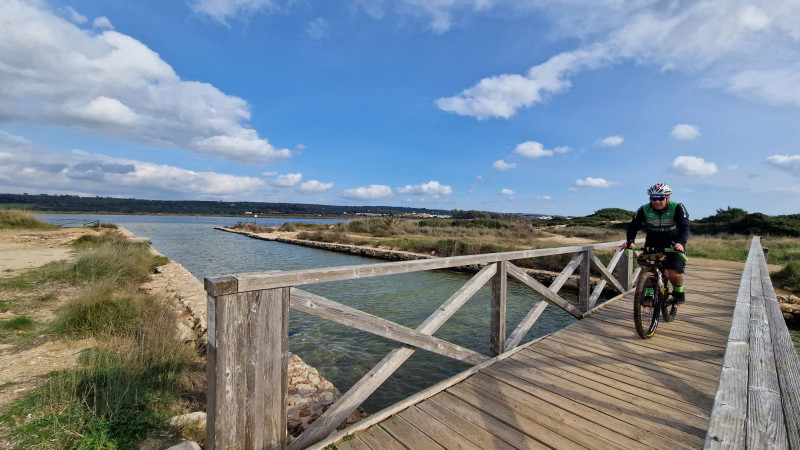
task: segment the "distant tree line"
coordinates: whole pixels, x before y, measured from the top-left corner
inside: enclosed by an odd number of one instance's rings
[[[419,208],[384,206],[343,206],[293,203],[243,202],[179,200],[174,201],[103,197],[84,197],[72,195],[22,194],[0,194],[0,207],[12,207],[34,211],[92,213],[200,215],[240,216],[247,212],[262,215],[307,215],[388,214],[418,213],[436,215],[446,215],[450,211]]]

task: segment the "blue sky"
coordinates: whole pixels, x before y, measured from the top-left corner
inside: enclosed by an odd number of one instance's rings
[[[0,5],[0,191],[164,199],[189,199],[399,206],[584,216],[606,206],[634,209],[646,201],[645,188],[657,182],[667,182],[695,219],[729,206],[770,214],[800,214],[800,2],[717,0],[670,1],[566,0],[160,0],[1,0]]]

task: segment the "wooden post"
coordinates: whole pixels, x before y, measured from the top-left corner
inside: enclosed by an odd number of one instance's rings
[[[626,250],[622,250],[623,254],[620,258],[620,260],[614,270],[614,275],[625,290],[626,289],[633,289],[633,283],[636,282],[632,279],[633,269],[633,262],[632,251]]]
[[[579,308],[581,312],[587,312],[590,308],[590,296],[591,292],[590,287],[590,271],[592,255],[592,251],[587,249],[584,253],[584,257],[580,264],[579,295]]]
[[[507,291],[507,262],[503,261],[497,263],[497,272],[492,280],[491,328],[490,333],[490,356],[496,356],[505,352],[506,332],[506,313]]]
[[[286,447],[286,409],[288,357],[288,327],[290,287],[239,293],[236,279],[231,277],[205,279],[208,296],[207,411],[207,449],[282,449]]]

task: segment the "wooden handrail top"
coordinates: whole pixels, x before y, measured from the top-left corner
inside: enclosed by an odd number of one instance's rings
[[[472,265],[478,265],[529,258],[540,257],[619,247],[625,240],[611,242],[578,246],[524,250],[476,255],[467,255],[451,257],[382,263],[283,271],[275,271],[237,274],[205,278],[205,289],[209,295],[215,296],[286,287],[299,286],[334,281],[338,281],[439,269],[444,269]]]

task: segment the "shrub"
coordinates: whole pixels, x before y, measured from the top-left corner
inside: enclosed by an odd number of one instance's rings
[[[775,285],[782,287],[796,293],[800,293],[800,263],[792,261],[787,264],[779,271],[770,275]]]

